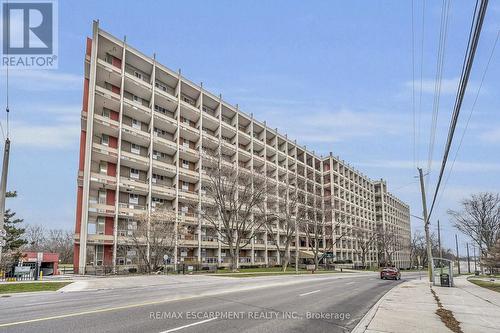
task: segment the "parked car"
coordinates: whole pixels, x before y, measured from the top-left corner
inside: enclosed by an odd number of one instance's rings
[[[385,267],[387,268],[383,268],[380,273],[380,278],[383,279],[389,279],[400,280],[401,278],[401,274],[398,268],[394,267]]]

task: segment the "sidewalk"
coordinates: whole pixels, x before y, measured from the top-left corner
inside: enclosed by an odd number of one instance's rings
[[[452,332],[444,324],[436,313],[438,306],[431,292],[427,280],[411,280],[395,287],[384,296],[378,302],[365,316],[352,332],[358,333],[360,332],[373,333],[388,332],[392,333],[407,332]],[[460,323],[460,327],[464,333],[500,332],[500,294],[475,285],[467,281],[465,276],[454,278],[455,288],[433,287],[444,309],[452,311],[453,315]]]
[[[377,302],[373,308],[369,311],[352,332],[357,333],[363,332],[370,333],[377,333],[384,332],[398,333],[445,332],[450,332],[435,313],[438,308],[437,304],[430,290],[428,282],[424,279],[421,280],[413,280],[400,284],[391,290]]]
[[[460,326],[465,333],[472,332],[500,332],[500,293],[477,286],[467,280],[465,276],[461,276],[454,278],[455,288],[446,288],[436,287],[434,288],[444,307],[452,312],[457,320],[461,323]]]

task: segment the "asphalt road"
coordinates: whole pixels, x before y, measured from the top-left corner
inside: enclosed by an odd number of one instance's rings
[[[15,296],[0,299],[0,332],[156,332],[305,332],[350,332],[369,309],[390,289],[405,279],[418,278],[418,273],[404,273],[401,281],[380,280],[376,273],[363,275],[352,274],[327,274],[303,277],[286,276],[282,277],[232,278],[211,277],[197,280],[136,288],[102,290]],[[235,290],[253,284],[252,290]],[[212,291],[212,295],[203,295],[207,289]]]

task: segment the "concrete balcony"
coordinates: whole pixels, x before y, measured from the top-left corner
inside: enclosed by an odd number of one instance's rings
[[[113,120],[109,118],[101,116],[102,115],[95,114],[94,117],[94,131],[98,133],[103,133],[108,135],[118,137],[119,125],[118,121]]]
[[[181,122],[180,125],[180,130],[195,136],[198,137],[200,133],[199,129],[191,126],[191,125]]]
[[[106,216],[110,217],[114,216],[115,212],[115,206],[113,205],[109,205],[104,203],[100,203],[94,198],[90,198],[89,201],[89,213],[92,215]]]
[[[90,175],[90,181],[96,183],[105,188],[110,189],[115,189],[116,187],[117,181],[115,176],[109,176],[105,174],[98,173],[92,172]]]
[[[193,202],[197,202],[199,199],[198,193],[190,191],[184,190],[180,190],[178,195],[180,200],[181,199],[182,199]]]
[[[163,137],[156,132],[154,132],[154,143],[166,147],[164,148],[168,148],[169,151],[176,151],[177,149],[177,143]]]
[[[136,101],[126,98],[124,98],[124,105],[127,104],[127,106],[135,110],[140,110],[143,112],[150,114],[151,110],[151,108],[150,107]]]
[[[122,139],[134,143],[144,146],[148,146],[150,143],[150,135],[149,133],[125,124],[122,124]]]
[[[109,90],[101,86],[97,85],[95,87],[95,93],[107,99],[110,99],[119,102],[120,100],[120,95]]]
[[[96,143],[92,143],[92,157],[97,160],[101,160],[109,162],[116,163],[118,158],[118,152],[116,148],[112,148],[101,144]]]
[[[152,193],[164,199],[174,199],[176,196],[176,192],[175,188],[156,184],[152,183]]]
[[[114,66],[111,64],[100,58],[97,59],[97,64],[98,68],[114,74],[120,76],[121,74],[121,68]]]
[[[140,205],[123,203],[119,203],[119,215],[125,217],[131,217],[141,215],[146,213],[147,211],[147,207],[145,206]]]
[[[170,177],[175,175],[177,171],[177,169],[175,165],[168,163],[165,161],[160,159],[156,159],[154,155],[153,158],[153,170],[157,173],[164,175],[170,176]]]
[[[145,156],[135,154],[130,152],[125,151],[121,151],[121,160],[125,162],[124,165],[131,167],[140,169],[144,169],[148,167],[149,165],[149,158]]]
[[[131,192],[143,194],[147,194],[149,191],[149,184],[144,181],[133,179],[134,178],[121,177],[120,180],[120,186],[125,189],[129,192]]]

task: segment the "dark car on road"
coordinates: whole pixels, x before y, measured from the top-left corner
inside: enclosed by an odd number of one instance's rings
[[[380,273],[380,278],[383,279],[389,279],[400,280],[401,278],[401,274],[398,268],[392,267],[385,267],[387,268],[383,268]]]

